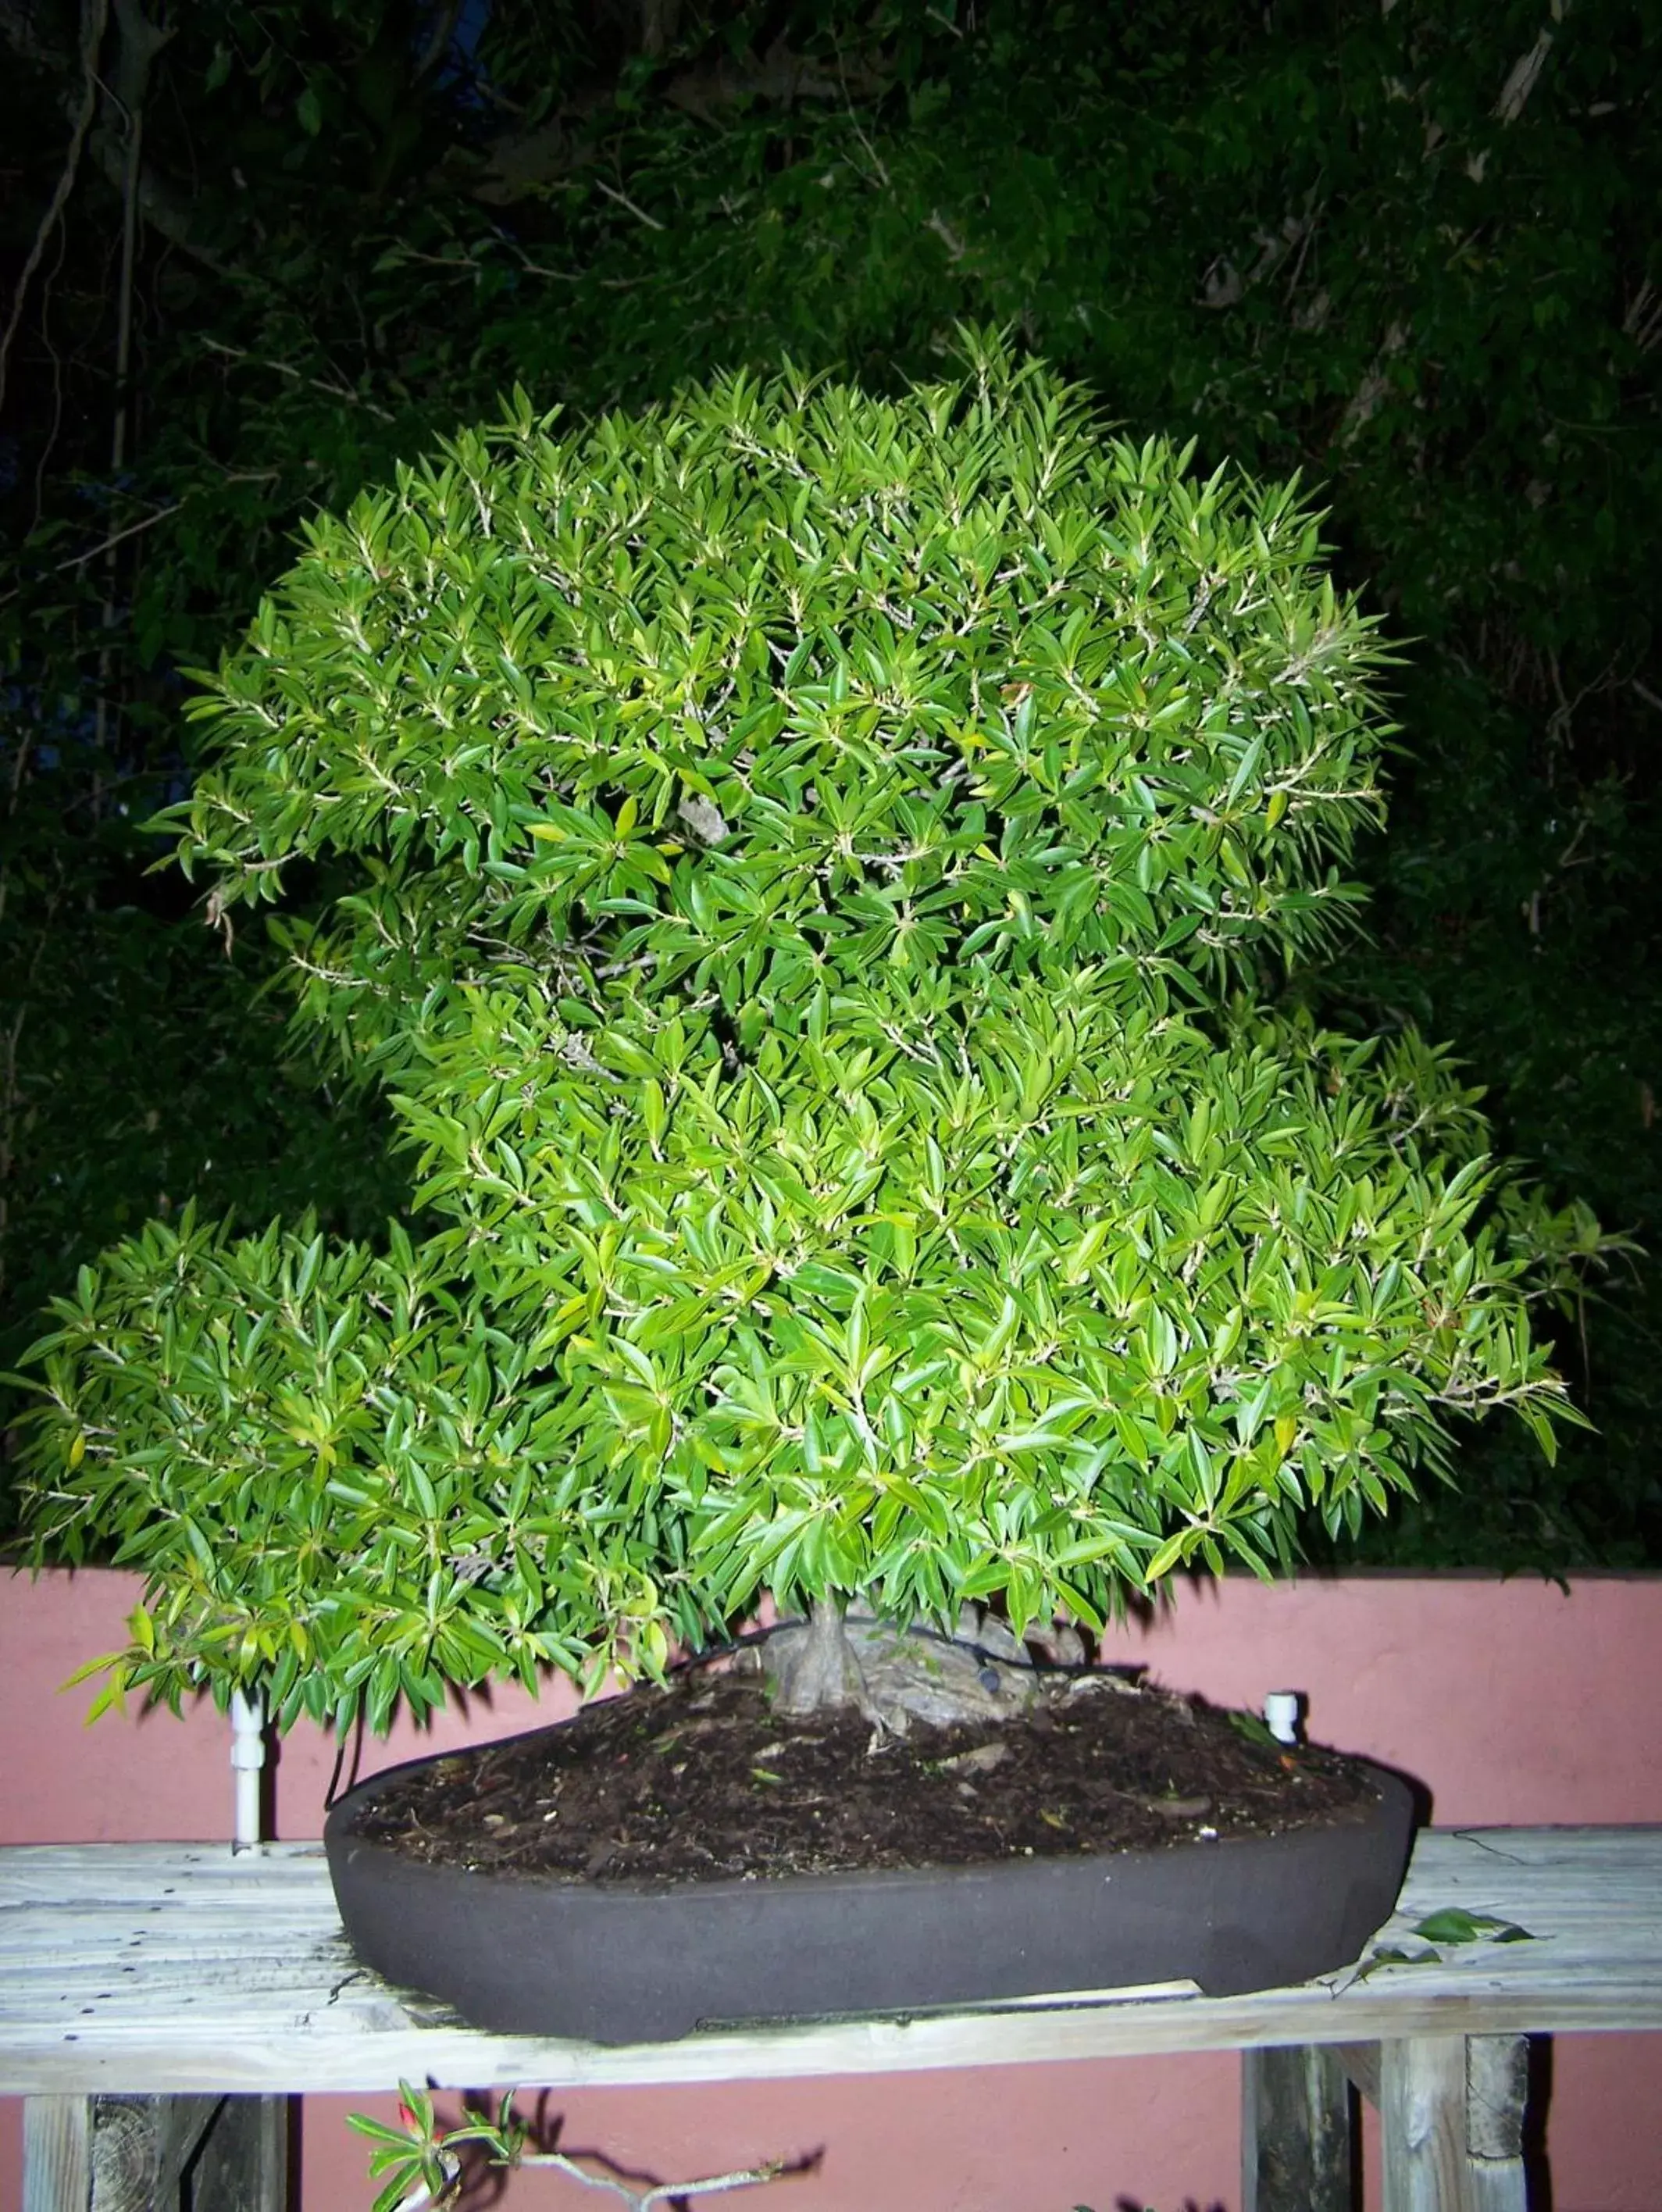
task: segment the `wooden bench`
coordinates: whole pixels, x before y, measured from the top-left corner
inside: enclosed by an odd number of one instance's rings
[[[1351,2203],[1353,2084],[1380,2108],[1386,2212],[1524,2212],[1527,2038],[1563,2031],[1662,2029],[1662,1828],[1432,1831],[1420,1837],[1398,1912],[1375,1944],[1425,1953],[1413,1923],[1451,1907],[1526,1929],[1532,1940],[1442,1946],[1440,1959],[1352,1970],[1297,1989],[1210,2000],[1186,1987],[1030,2000],[975,2010],[766,2027],[727,2024],[669,2045],[617,2049],[480,2033],[360,1967],[344,1946],[319,1846],[291,1844],[237,1857],[222,1844],[15,1847],[0,1852],[0,2091],[26,2097],[24,2212],[172,2212],[182,2197],[212,2212],[282,2212],[286,2097],[300,2092],[383,2092],[403,2079],[450,2087],[712,2081],[1235,2049],[1244,2051],[1243,2203],[1246,2212],[1338,2212]],[[218,2160],[214,2189],[201,2186],[203,2160]]]

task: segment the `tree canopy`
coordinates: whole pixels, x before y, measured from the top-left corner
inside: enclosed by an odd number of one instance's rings
[[[1285,962],[1336,933],[1356,894],[1333,866],[1377,804],[1374,626],[1331,588],[1312,519],[1289,493],[1106,435],[1084,397],[992,335],[963,332],[967,371],[883,399],[837,382],[735,375],[565,439],[525,404],[307,529],[307,547],[191,705],[214,734],[194,794],[172,815],[221,920],[325,854],[349,883],[321,929],[288,933],[302,1001],[348,1074],[384,1085],[437,1234],[373,1248],[152,1225],[56,1301],[23,1466],[34,1555],[75,1559],[113,1540],[146,1588],[107,1690],[263,1689],[279,1715],[348,1722],[550,1661],[589,1680],[721,1633],[765,1592],[829,1624],[851,1600],[950,1629],[966,1601],[998,1600],[1014,1633],[1062,1616],[1095,1629],[1183,1566],[1287,1567],[1306,1520],[1352,1533],[1448,1457],[1448,1419],[1510,1407],[1552,1456],[1565,1395],[1528,1319],[1554,1277],[1562,1227],[1510,1182],[1444,1056],[1318,1032],[1261,1002]]]

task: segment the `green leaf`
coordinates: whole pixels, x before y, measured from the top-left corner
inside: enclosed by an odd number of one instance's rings
[[[1440,1945],[1459,1945],[1487,1939],[1502,1942],[1534,1940],[1527,1930],[1489,1915],[1471,1913],[1460,1908],[1443,1908],[1416,1923],[1412,1932]]]
[[[1227,1717],[1232,1727],[1249,1741],[1269,1748],[1282,1749],[1285,1747],[1258,1715],[1244,1710],[1230,1710]]]

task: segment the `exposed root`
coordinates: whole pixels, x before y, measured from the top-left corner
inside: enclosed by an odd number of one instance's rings
[[[794,1718],[852,1704],[881,1732],[902,1735],[913,1720],[944,1726],[1006,1720],[1028,1709],[1038,1690],[1033,1658],[999,1622],[961,1621],[960,1640],[947,1640],[934,1632],[861,1615],[843,1617],[834,1603],[815,1602],[807,1622],[786,1622],[773,1629],[760,1644],[761,1666],[773,1683],[775,1710]]]

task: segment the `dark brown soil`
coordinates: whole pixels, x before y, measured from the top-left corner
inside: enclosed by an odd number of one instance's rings
[[[729,1877],[952,1863],[1167,1845],[1217,1837],[1268,1834],[1360,1816],[1377,1801],[1366,1771],[1333,1753],[1260,1741],[1225,1712],[1108,1672],[1052,1676],[1028,1717],[972,1727],[926,1728],[877,1741],[857,1711],[805,1723],[774,1716],[761,1678],[720,1661],[676,1673],[664,1689],[643,1685],[549,1729],[428,1762],[365,1808],[357,1832],[425,1861],[488,1870],[571,1874],[604,1881]]]

